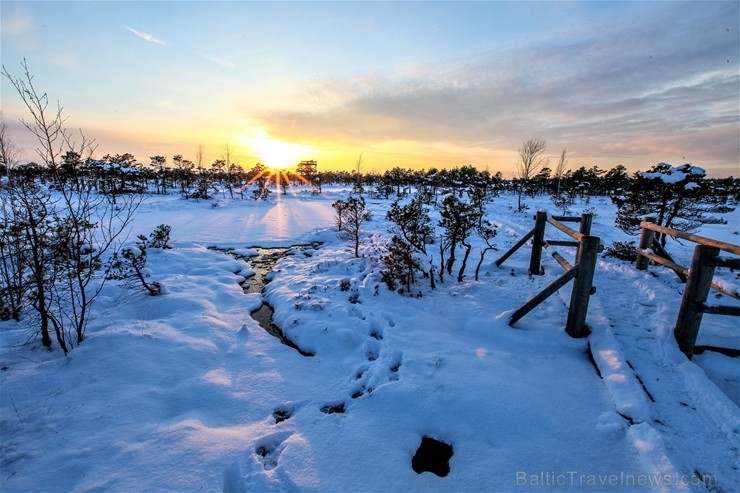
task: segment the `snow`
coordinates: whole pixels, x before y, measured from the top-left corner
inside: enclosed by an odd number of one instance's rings
[[[706,173],[704,169],[700,167],[696,167],[690,164],[685,164],[678,166],[673,166],[667,163],[660,163],[658,164],[667,167],[667,172],[647,172],[643,171],[639,172],[642,177],[646,179],[657,179],[662,181],[667,184],[672,184],[679,183],[687,179],[692,175],[703,177]],[[695,183],[691,182],[685,185],[685,189],[692,189],[699,186]]]
[[[653,266],[645,273],[620,260],[600,256],[587,320],[593,331],[588,339],[571,339],[564,331],[570,284],[511,327],[507,323],[512,311],[554,280],[561,268],[545,254],[545,276],[528,277],[529,247],[525,246],[497,269],[493,262],[533,226],[532,213],[514,214],[515,196],[501,196],[488,205],[488,219],[499,225],[498,252],[488,252],[478,283],[472,280],[474,264],[461,284],[449,277],[432,292],[423,279],[420,298],[390,292],[380,280],[379,258],[389,237],[385,214],[391,201],[366,199],[372,214],[356,259],[349,244],[337,237],[331,203],[348,195],[343,189],[326,189],[321,196],[274,194],[268,203],[219,197],[219,207],[169,196],[150,196],[138,210],[129,241],[163,223],[172,226],[172,250],[148,249],[147,267],[165,293],[156,297],[112,281],[105,284],[85,341],[66,358],[29,339],[25,324],[0,322],[0,436],[0,488],[4,492],[49,491],[448,491],[587,490],[706,491],[702,478],[717,491],[732,491],[740,481],[736,465],[740,439],[739,360],[708,351],[687,362],[671,337],[683,287],[669,270]],[[295,251],[277,263],[263,296],[275,310],[274,320],[299,347],[316,354],[306,358],[265,332],[249,315],[263,303],[260,293],[244,293],[239,283],[254,273],[248,262],[208,247],[229,248],[240,257],[255,257],[256,248],[317,243],[323,245]],[[449,476],[413,472],[410,462],[424,435],[453,445]],[[706,315],[698,343],[738,348],[738,335],[732,318]],[[604,198],[575,206],[596,210],[592,231],[604,244],[629,239],[614,227],[614,207]],[[725,225],[710,225],[699,234],[736,244],[737,211]],[[678,263],[689,264],[693,247],[669,241],[668,248]],[[527,199],[531,207],[555,210],[546,198]],[[729,285],[735,274],[720,268],[717,279]],[[572,247],[557,250],[572,260]],[[725,295],[712,304],[733,304]],[[470,260],[476,263],[479,239]]]

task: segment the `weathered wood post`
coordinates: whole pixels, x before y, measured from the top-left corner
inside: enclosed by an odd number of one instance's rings
[[[715,271],[719,249],[713,246],[697,245],[695,249],[689,274],[674,330],[675,337],[681,351],[691,360],[703,314],[703,306],[707,300],[709,291]]]
[[[586,236],[591,234],[591,228],[593,219],[593,215],[589,213],[583,213],[580,218],[579,227],[579,232]],[[580,249],[582,247],[582,243],[579,242],[577,249]],[[576,257],[578,256],[578,252],[576,252]]]
[[[579,232],[584,235],[591,235],[591,228],[593,220],[593,215],[590,213],[582,213],[579,228]]]
[[[573,338],[587,337],[589,331],[586,326],[586,318],[590,296],[594,293],[593,282],[600,242],[599,237],[585,236],[581,238],[576,261],[579,270],[574,280],[566,326],[566,332]]]
[[[544,211],[537,211],[535,218],[535,223],[531,256],[530,260],[529,273],[531,275],[541,275],[541,259],[544,242],[545,227],[547,223],[547,213]]]
[[[638,247],[645,250],[652,247],[655,235],[654,231],[646,228],[642,228],[640,240]],[[638,255],[635,266],[638,270],[646,270],[648,266],[649,262],[648,258],[638,253]],[[645,217],[644,221],[652,223],[656,223],[657,221],[655,217]]]

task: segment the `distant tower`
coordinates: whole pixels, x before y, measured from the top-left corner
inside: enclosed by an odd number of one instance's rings
[[[317,174],[317,162],[314,160],[307,161],[302,161],[298,164],[297,169],[297,174],[302,176],[312,184],[313,184],[314,178]]]

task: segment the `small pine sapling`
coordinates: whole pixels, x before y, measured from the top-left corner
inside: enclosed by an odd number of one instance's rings
[[[340,238],[353,241],[354,245],[354,253],[356,258],[359,258],[359,246],[361,233],[364,223],[371,220],[372,216],[370,212],[366,210],[366,205],[363,197],[350,197],[346,202],[338,201],[334,204],[343,204],[336,207],[338,216],[337,220],[338,228],[341,224],[341,229],[339,229],[339,234]]]
[[[397,283],[400,283],[407,293],[411,291],[411,287],[415,282],[415,273],[422,270],[414,255],[410,245],[397,236],[393,236],[387,254],[381,258],[386,267],[381,273],[382,279],[386,284],[390,291],[394,291],[397,287]],[[399,288],[399,293],[402,294],[403,290]]]
[[[170,239],[171,226],[165,224],[161,224],[155,228],[149,237],[149,241],[147,246],[154,248],[170,249],[171,248],[168,244]]]
[[[143,235],[139,235],[137,243],[135,247],[124,248],[114,254],[111,259],[106,279],[121,280],[128,285],[133,285],[140,284],[150,295],[155,296],[161,293],[161,285],[155,281],[147,281],[148,274],[146,270],[147,250],[147,238]]]

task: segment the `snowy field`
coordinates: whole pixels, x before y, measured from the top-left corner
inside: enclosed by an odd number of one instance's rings
[[[22,324],[0,323],[0,488],[3,492],[320,491],[736,491],[740,482],[740,361],[709,350],[688,362],[671,336],[684,287],[669,270],[654,266],[639,272],[629,263],[600,255],[588,317],[593,333],[588,339],[572,339],[564,332],[570,284],[510,328],[506,323],[514,310],[560,275],[561,269],[549,255],[543,255],[544,276],[528,277],[528,244],[497,269],[493,262],[531,228],[536,208],[557,212],[547,198],[527,199],[531,211],[515,214],[516,196],[497,197],[488,206],[487,218],[498,225],[497,250],[488,253],[477,282],[472,279],[481,243],[475,243],[466,280],[460,284],[449,277],[433,291],[422,281],[422,297],[399,296],[380,281],[379,257],[390,236],[385,215],[392,201],[367,199],[374,219],[367,224],[358,259],[336,232],[332,202],[348,194],[334,188],[315,198],[306,192],[272,197],[269,202],[220,200],[220,208],[171,196],[150,196],[138,210],[130,240],[164,223],[172,226],[172,250],[149,250],[148,266],[164,293],[155,297],[112,281],[105,285],[84,343],[64,358],[60,350],[45,351]],[[239,284],[251,271],[248,263],[207,247],[238,248],[286,246],[322,241],[323,245],[280,259],[263,296],[275,309],[274,320],[299,347],[316,355],[307,358],[266,333],[249,315],[263,303],[259,294],[245,294]],[[412,471],[411,460],[425,435],[453,446],[447,477]],[[574,215],[592,207],[596,214],[592,231],[607,246],[630,238],[614,227],[615,208],[603,197],[572,207]],[[706,315],[697,344],[739,348],[740,342],[736,318]],[[727,214],[728,224],[704,227],[699,234],[739,244],[740,214]],[[669,240],[668,249],[680,264],[689,265],[693,244]],[[722,268],[718,274],[728,286],[737,286],[736,274]],[[572,262],[573,248],[556,248]],[[731,305],[737,302],[725,296],[712,302]],[[548,237],[566,239],[548,229]]]

